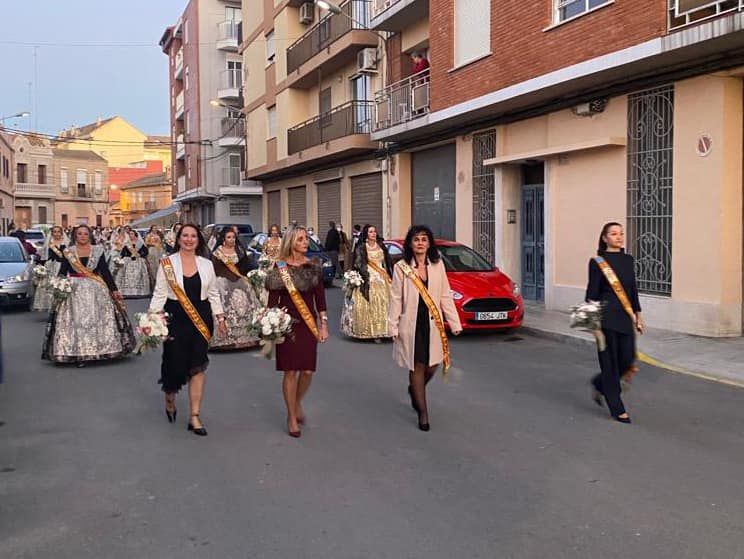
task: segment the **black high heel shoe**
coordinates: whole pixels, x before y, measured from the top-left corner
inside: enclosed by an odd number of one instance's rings
[[[187,426],[187,430],[192,432],[196,435],[201,436],[207,436],[207,431],[204,427],[204,426],[197,428],[192,425],[191,421],[190,420]],[[192,414],[191,417],[199,417],[199,414]]]
[[[632,423],[630,417],[625,417],[613,416],[614,419],[619,422],[625,424],[630,424]]]
[[[418,426],[421,431],[425,431],[426,432],[430,431],[430,424],[428,423],[421,423],[419,420]]]
[[[169,423],[175,423],[177,415],[177,409],[174,408],[172,412],[166,408],[165,411]]]

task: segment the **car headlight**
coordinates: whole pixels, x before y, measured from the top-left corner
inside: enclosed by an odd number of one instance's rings
[[[325,261],[323,261],[322,266],[324,268],[329,268],[333,266],[332,262],[327,260]]]
[[[459,300],[463,299],[464,295],[457,291],[453,290],[451,290],[451,292],[453,300]]]
[[[518,284],[514,283],[512,289],[512,293],[514,297],[519,296],[521,292],[520,288]]]
[[[22,275],[17,275],[5,278],[5,282],[8,283],[20,283],[26,281],[26,278]]]

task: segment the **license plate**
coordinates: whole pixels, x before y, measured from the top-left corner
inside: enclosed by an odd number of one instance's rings
[[[476,313],[476,320],[479,321],[504,320],[508,318],[508,312],[504,311],[505,312],[480,312]]]

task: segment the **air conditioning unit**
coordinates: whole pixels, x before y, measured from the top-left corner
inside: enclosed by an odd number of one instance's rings
[[[307,25],[312,23],[314,19],[314,2],[305,2],[300,6],[299,17],[299,23]]]
[[[365,48],[358,52],[358,56],[357,61],[358,71],[365,72],[373,71],[377,70],[378,54],[376,48]]]

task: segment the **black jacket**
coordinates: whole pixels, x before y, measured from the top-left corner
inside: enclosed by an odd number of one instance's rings
[[[611,330],[631,335],[634,331],[633,322],[624,309],[620,301],[594,259],[589,261],[589,277],[585,300],[599,301],[604,302],[602,317],[602,325],[603,329]],[[603,255],[605,260],[615,272],[627,295],[635,312],[641,312],[641,310],[635,276],[634,261],[632,256],[623,252],[608,252]]]
[[[340,245],[340,237],[338,231],[334,228],[328,231],[325,242],[325,249],[328,251],[339,251]]]

